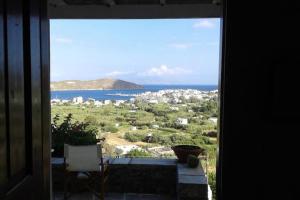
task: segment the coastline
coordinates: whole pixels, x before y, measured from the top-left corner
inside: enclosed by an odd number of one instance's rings
[[[119,88],[113,89],[101,89],[97,88],[99,89],[50,89],[50,92],[59,91],[97,91],[97,90],[101,91],[105,91],[118,90],[141,90],[145,88],[129,88],[123,89]]]

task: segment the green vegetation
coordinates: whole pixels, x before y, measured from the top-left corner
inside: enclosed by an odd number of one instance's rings
[[[96,136],[98,131],[97,128],[96,128],[85,122],[77,122],[79,121],[72,122],[72,114],[69,114],[64,118],[62,123],[58,124],[58,122],[60,119],[59,115],[55,115],[55,116],[51,125],[52,139],[52,147],[54,150],[54,156],[63,156],[63,152],[64,144],[77,145],[87,145],[96,144],[97,142]]]
[[[170,104],[166,103],[150,104],[144,102],[138,101],[133,104],[127,103],[115,107],[113,104],[97,107],[93,105],[53,105],[52,110],[53,122],[57,127],[64,126],[66,118],[70,112],[72,115],[68,123],[75,123],[78,127],[81,122],[86,125],[81,125],[84,130],[94,130],[91,132],[99,137],[107,136],[106,152],[110,155],[114,155],[114,145],[118,145],[120,141],[124,144],[136,144],[145,150],[142,152],[133,151],[128,155],[135,156],[141,154],[150,154],[145,147],[158,146],[162,146],[169,147],[178,144],[189,144],[201,146],[205,151],[208,156],[208,172],[214,173],[215,170],[217,143],[216,137],[217,125],[208,118],[217,117],[217,100],[213,99],[202,101],[193,99],[183,104]],[[53,142],[56,149],[61,149],[62,139],[54,133]],[[186,118],[189,124],[179,124],[177,118]],[[110,142],[110,137],[114,137],[114,141]],[[53,117],[57,115],[62,117]]]
[[[210,172],[208,175],[208,181],[212,191],[213,196],[213,200],[217,199],[216,198],[216,173],[214,172]]]
[[[131,150],[127,155],[129,157],[149,157],[153,156],[149,153],[143,150],[133,149],[135,150]]]

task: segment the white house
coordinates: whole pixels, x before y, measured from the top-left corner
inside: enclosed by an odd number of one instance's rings
[[[159,129],[159,125],[155,124],[153,124],[152,127],[153,128],[157,129],[158,127]]]
[[[72,101],[74,104],[82,104],[83,102],[83,97],[81,96],[77,97],[74,97]]]
[[[136,128],[138,127],[135,126],[131,127],[132,132],[133,131],[136,131],[138,129]]]
[[[184,118],[177,118],[176,123],[182,125],[187,125],[188,123],[188,119]]]
[[[69,100],[62,100],[61,103],[69,103],[71,101]]]
[[[113,104],[116,106],[120,106],[120,104],[122,104],[126,101],[122,100],[115,100],[117,101]]]
[[[180,108],[176,107],[171,106],[170,109],[174,111],[178,111],[179,109]]]
[[[140,150],[141,148],[136,145],[117,145],[119,146],[115,146],[115,152],[119,155],[124,155],[128,153],[132,150],[136,150],[134,149]]]
[[[60,102],[62,101],[59,99],[51,99],[51,104],[61,103]]]
[[[104,100],[104,105],[107,105],[111,103],[111,100]]]
[[[217,124],[218,118],[214,117],[210,117],[208,120],[212,121],[213,123]]]
[[[150,98],[149,103],[154,104],[158,104],[158,100],[156,99],[151,99]]]
[[[100,101],[95,101],[94,104],[95,106],[99,107],[103,105],[104,104]]]

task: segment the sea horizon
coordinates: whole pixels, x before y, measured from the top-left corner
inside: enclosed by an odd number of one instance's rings
[[[218,89],[218,85],[212,85],[206,84],[208,85],[184,84],[178,84],[174,85],[170,84],[146,84],[141,86],[145,87],[141,89],[111,89],[99,90],[95,89],[95,90],[90,89],[86,90],[52,90],[51,93],[51,99],[57,99],[70,100],[74,98],[75,97],[82,96],[84,100],[86,100],[90,98],[92,98],[96,100],[129,100],[129,99],[134,97],[134,95],[139,94],[146,92],[156,92],[160,90],[175,89],[193,89],[203,91],[209,91],[216,90]]]

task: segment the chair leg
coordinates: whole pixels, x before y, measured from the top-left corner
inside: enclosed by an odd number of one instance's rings
[[[70,174],[66,173],[64,179],[64,200],[67,200],[70,196],[69,194],[68,196],[68,191],[70,176]]]
[[[64,200],[67,200],[67,191],[68,193],[67,186],[67,182],[65,179],[64,184]]]
[[[104,188],[104,184],[102,181],[101,185],[101,189],[100,200],[104,200],[104,190],[105,192]]]

